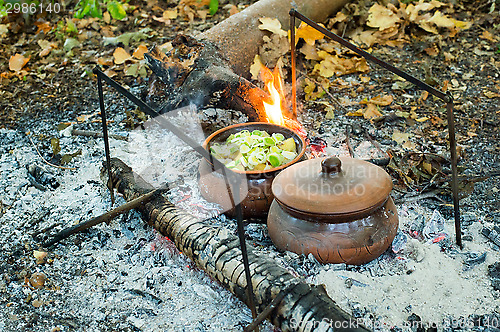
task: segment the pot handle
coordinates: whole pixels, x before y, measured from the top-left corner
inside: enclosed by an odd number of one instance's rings
[[[324,159],[321,163],[322,171],[323,174],[328,175],[333,175],[337,174],[341,172],[341,162],[339,158],[335,157],[329,157]]]

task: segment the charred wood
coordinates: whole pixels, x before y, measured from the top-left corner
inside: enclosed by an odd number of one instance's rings
[[[176,207],[162,195],[158,195],[138,209],[146,222],[174,242],[177,248],[192,260],[200,268],[247,304],[246,282],[238,238],[235,234],[209,224]],[[288,289],[287,293],[272,311],[269,320],[283,331],[333,331],[335,325],[344,322],[347,331],[367,331],[364,327],[351,324],[355,321],[330,298],[322,285],[317,286],[308,284],[292,275],[272,259],[259,254],[251,244],[247,244],[252,280],[256,303],[259,311],[264,310],[282,290]],[[129,201],[150,191],[154,188],[119,159],[113,158],[111,162],[112,185]]]

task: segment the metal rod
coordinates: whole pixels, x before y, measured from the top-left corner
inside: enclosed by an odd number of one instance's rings
[[[290,15],[295,16],[309,25],[335,41],[339,42],[340,44],[356,53],[388,70],[421,88],[438,97],[446,102],[450,102],[448,95],[436,89],[414,77],[391,65],[375,57],[369,53],[363,50],[332,32],[314,22],[294,9],[290,10]]]
[[[103,90],[101,77],[98,74],[98,90],[100,109],[102,125],[104,145],[105,149],[105,153],[107,170],[108,177],[107,186],[110,192],[111,204],[114,205],[114,190],[112,184],[111,175],[110,154],[108,134],[107,127],[106,112],[104,102]]]
[[[43,247],[47,248],[60,241],[68,237],[73,234],[77,233],[103,222],[107,222],[113,219],[118,215],[126,212],[137,207],[147,201],[151,199],[159,190],[153,190],[141,196],[118,207],[99,216],[65,229],[56,234],[52,239],[42,244]]]
[[[196,152],[209,161],[213,165],[215,170],[225,167],[219,160],[215,158],[206,150],[169,121],[144,102],[108,76],[96,66],[93,71],[98,77],[100,77],[110,85],[140,108],[145,113],[151,116],[152,120],[159,124],[161,127],[169,130],[188,145]],[[232,176],[235,174],[231,171],[227,173],[228,176]]]
[[[456,145],[454,116],[453,105],[453,100],[452,96],[436,89],[418,79],[399,69],[377,58],[344,39],[332,32],[319,25],[310,19],[293,9],[291,9],[289,13],[291,17],[296,17],[330,38],[359,55],[370,61],[375,63],[384,68],[414,84],[419,88],[426,91],[435,96],[441,99],[447,103],[447,111],[450,149],[452,169],[452,183],[451,183],[453,199],[455,224],[456,240],[457,245],[462,248],[460,217],[458,190],[458,179]],[[295,45],[291,46],[292,51]]]
[[[163,128],[168,129],[180,139],[212,164],[215,171],[221,169],[228,186],[228,192],[237,217],[238,233],[247,283],[247,288],[249,303],[253,318],[257,317],[250,271],[243,224],[243,220],[241,206],[239,201],[241,180],[239,176],[227,168],[216,158],[169,121],[144,102],[131,93],[125,88],[109,77],[96,66],[93,71],[98,77],[103,79],[120,93],[126,97],[135,104],[140,107],[142,111],[151,116],[152,120],[159,124]],[[233,190],[230,190],[229,183],[233,184]]]
[[[455,222],[456,242],[459,247],[463,249],[461,234],[461,226],[459,205],[458,184],[458,179],[457,160],[458,158],[456,148],[455,125],[454,115],[453,108],[453,102],[451,101],[447,103],[447,115],[449,136],[450,152],[451,156],[452,176],[451,186],[453,195],[454,215]],[[452,99],[451,95],[449,99]]]
[[[296,93],[297,95],[296,78],[296,60],[295,37],[295,17],[290,11],[290,33],[291,55],[291,71],[292,79],[291,77],[292,83],[292,114],[294,119],[298,118],[297,117],[297,98]]]
[[[290,284],[288,287],[278,293],[278,294],[268,306],[249,324],[244,330],[244,332],[247,332],[252,331],[263,321],[267,318],[276,307],[284,298],[297,284]]]

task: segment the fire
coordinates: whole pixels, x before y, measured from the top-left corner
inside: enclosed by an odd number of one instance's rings
[[[271,70],[264,66],[262,66],[260,71],[261,75],[261,78],[265,84],[267,92],[271,95],[271,104],[263,101],[263,105],[269,122],[280,125],[285,125],[285,120],[283,114],[285,110],[284,103],[284,94],[282,86],[282,80],[277,67],[274,70],[274,74]]]
[[[284,126],[294,130],[299,135],[305,138],[307,134],[301,124],[296,120],[294,115],[290,114],[293,118],[286,117],[282,114],[289,114],[285,97],[283,86],[283,81],[279,72],[278,67],[275,67],[274,72],[273,72],[268,68],[262,65],[260,72],[261,78],[265,84],[267,92],[271,95],[271,102],[262,101],[268,122]]]

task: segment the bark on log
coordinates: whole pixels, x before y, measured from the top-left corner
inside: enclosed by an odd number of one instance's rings
[[[246,79],[249,75],[249,69],[266,33],[258,28],[260,17],[279,18],[284,29],[288,29],[288,14],[293,5],[299,11],[316,21],[322,21],[350,0],[261,0],[239,13],[232,16],[200,35],[198,39],[180,35],[173,42],[174,50],[170,52],[170,61],[175,57],[175,63],[170,63],[157,52],[153,51],[145,55],[149,66],[155,75],[150,85],[147,101],[162,114],[193,103],[200,107],[210,106],[241,111],[247,115],[250,121],[267,121],[263,109],[262,101],[270,98],[266,93]]]
[[[267,33],[257,28],[261,24],[258,18],[265,17],[277,18],[281,23],[284,30],[289,30],[289,12],[292,7],[314,21],[318,22],[322,22],[332,14],[344,6],[350,0],[262,0],[255,3],[239,13],[228,18],[205,32],[200,37],[201,40],[209,41],[219,49],[232,66],[234,73],[244,77],[249,78],[249,67],[253,62],[254,58],[263,42],[263,36]]]
[[[146,222],[174,242],[177,248],[192,260],[200,268],[247,304],[246,281],[238,237],[222,229],[212,226],[176,207],[160,194],[138,210]],[[283,331],[334,331],[335,322],[347,325],[346,331],[368,331],[364,327],[349,325],[353,320],[349,315],[337,306],[333,300],[329,298],[323,286],[310,285],[295,277],[270,258],[259,254],[251,244],[247,243],[248,253],[256,304],[260,313],[280,292],[290,286],[290,291],[272,312],[269,318],[272,323]],[[128,201],[154,189],[146,182],[119,159],[113,158],[111,162],[113,185]],[[108,174],[103,170],[103,175]]]

